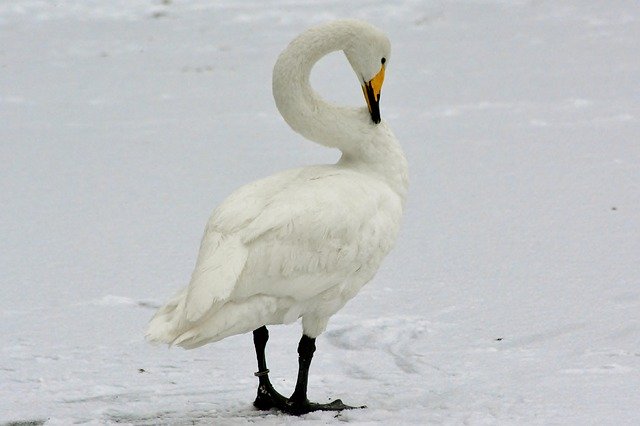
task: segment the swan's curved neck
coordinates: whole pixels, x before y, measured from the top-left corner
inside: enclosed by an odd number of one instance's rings
[[[292,41],[279,57],[274,67],[273,76],[273,94],[278,109],[285,120],[296,132],[313,141],[326,146],[339,148],[344,152],[351,152],[357,143],[354,126],[373,126],[366,109],[343,108],[331,104],[322,99],[311,87],[309,81],[311,70],[315,63],[328,53],[347,48],[352,31],[345,23],[337,22],[332,25],[321,26],[308,30]]]
[[[309,79],[312,67],[320,58],[333,51],[349,49],[354,33],[354,25],[346,21],[338,21],[308,30],[292,41],[279,57],[274,67],[273,76],[273,94],[278,110],[292,129],[306,138],[323,145],[340,149],[343,153],[339,166],[347,167],[380,177],[386,182],[403,198],[407,187],[407,163],[403,153],[393,134],[384,121],[378,124],[374,124],[366,107],[358,108],[338,107],[323,100],[310,86]]]

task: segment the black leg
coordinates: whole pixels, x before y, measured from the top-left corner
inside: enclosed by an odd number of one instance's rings
[[[259,385],[256,398],[253,405],[260,410],[269,410],[272,408],[281,408],[286,405],[287,399],[276,391],[270,382],[268,375],[269,371],[266,362],[265,350],[269,335],[266,325],[253,331],[253,336],[257,359],[258,366],[258,370],[255,374],[259,379]]]
[[[327,404],[312,403],[308,401],[307,394],[308,377],[309,369],[316,347],[314,338],[303,335],[298,346],[299,362],[299,368],[297,381],[295,389],[286,406],[283,411],[296,415],[299,415],[314,411],[341,411],[347,409],[364,408],[366,407],[353,407],[345,405],[339,399]]]
[[[255,374],[259,379],[259,385],[257,395],[253,405],[260,410],[268,410],[275,408],[289,414],[300,415],[314,411],[341,411],[347,409],[362,408],[366,407],[353,407],[345,405],[339,399],[327,404],[321,404],[309,402],[307,396],[308,375],[310,366],[315,350],[315,339],[303,335],[298,346],[299,362],[299,368],[296,386],[292,396],[288,399],[277,392],[270,382],[268,375],[269,371],[266,362],[265,350],[269,335],[266,325],[254,330],[253,334],[258,366],[258,370]]]
[[[313,355],[316,349],[315,343],[315,339],[303,335],[298,345],[299,363],[299,367],[297,381],[295,389],[291,397],[289,398],[290,404],[304,404],[308,403],[307,395],[308,377],[309,369]]]

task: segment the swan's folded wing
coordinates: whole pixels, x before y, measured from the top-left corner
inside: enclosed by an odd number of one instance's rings
[[[273,296],[287,296],[304,299],[315,296],[332,287],[339,285],[370,262],[377,253],[386,253],[391,247],[397,226],[388,213],[389,209],[384,203],[398,203],[398,212],[401,207],[385,185],[373,180],[364,181],[360,178],[339,174],[308,180],[277,194],[255,219],[242,230],[242,241],[250,248],[247,262],[246,277],[252,280],[261,280],[270,285],[256,286],[256,291]],[[279,288],[279,283],[286,283],[287,288]]]
[[[186,319],[193,322],[201,318],[211,307],[216,302],[226,300],[232,292],[243,269],[247,258],[247,249],[238,236],[233,234],[229,235],[207,230],[202,240],[198,257],[187,292],[185,309]]]
[[[383,256],[391,247],[398,224],[391,216],[399,216],[401,204],[387,186],[378,181],[340,172],[318,176],[298,176],[299,171],[290,171],[288,176],[276,176],[278,185],[252,184],[231,195],[212,215],[203,238],[198,258],[187,293],[185,311],[187,320],[193,322],[202,318],[216,302],[249,297],[256,294],[305,300],[342,283],[369,263],[378,265],[375,256]],[[394,210],[399,213],[390,216],[389,212]],[[269,178],[264,184],[275,182]]]
[[[187,291],[184,310],[186,319],[192,322],[199,320],[215,303],[227,300],[231,294],[245,265],[248,251],[238,231],[254,220],[264,208],[268,200],[284,186],[298,171],[290,170],[243,186],[230,195],[212,214],[202,239],[197,261]]]

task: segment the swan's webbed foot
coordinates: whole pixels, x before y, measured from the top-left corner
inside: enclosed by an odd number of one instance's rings
[[[257,409],[266,411],[274,408],[282,410],[282,407],[285,407],[288,402],[288,399],[276,391],[270,383],[261,383],[258,388],[257,395],[255,400],[253,404]]]
[[[335,411],[337,412],[345,410],[366,408],[366,406],[350,406],[345,404],[339,399],[333,401],[329,403],[323,404],[311,402],[307,400],[303,401],[297,401],[293,399],[288,399],[281,395],[271,386],[266,386],[260,385],[258,389],[258,394],[253,404],[257,409],[265,411],[275,409],[284,413],[298,416],[317,411]]]
[[[367,407],[365,406],[350,406],[345,404],[339,399],[333,401],[329,403],[324,404],[309,402],[308,400],[302,401],[296,401],[292,399],[288,399],[286,408],[280,410],[286,413],[298,416],[311,412],[318,411],[340,411],[354,409],[362,409]]]

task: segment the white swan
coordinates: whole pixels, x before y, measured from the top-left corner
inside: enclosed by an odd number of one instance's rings
[[[310,404],[306,396],[308,370],[315,347],[315,338],[325,330],[329,319],[372,278],[396,239],[407,189],[407,163],[399,144],[386,123],[380,119],[379,97],[390,52],[390,43],[381,31],[367,23],[353,20],[340,20],[309,29],[293,40],[278,58],[273,71],[273,93],[278,110],[292,129],[312,141],[343,151],[338,164],[307,167],[282,172],[242,187],[227,198],[213,213],[207,225],[190,284],[171,299],[151,320],[147,334],[149,341],[178,345],[190,349],[237,334],[253,331],[258,361],[260,385],[254,405],[261,409],[275,408],[295,414],[318,410],[338,410],[349,408],[338,400],[331,404]],[[363,89],[368,108],[343,108],[326,103],[309,85],[309,75],[314,64],[325,54],[343,49]],[[298,347],[300,368],[296,388],[290,399],[275,392],[269,381],[264,351],[268,335],[266,325],[291,323],[302,317],[303,334]]]

